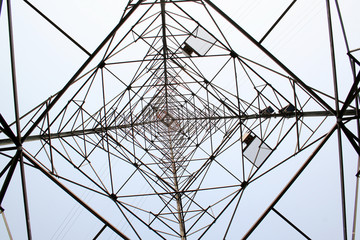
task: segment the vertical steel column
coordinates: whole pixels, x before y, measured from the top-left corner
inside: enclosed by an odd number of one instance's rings
[[[165,99],[166,103],[165,104],[166,108],[166,112],[168,112],[168,85],[167,66],[167,49],[166,30],[166,25],[165,6],[165,0],[161,0],[161,9],[162,27],[162,33],[163,51],[163,62],[164,66],[165,92]]]
[[[329,0],[326,0],[327,15],[328,23],[329,38],[331,57],[333,80],[335,100],[336,113],[337,121],[337,125],[338,147],[339,160],[340,180],[341,191],[342,207],[342,212],[343,232],[344,240],[347,240],[347,230],[346,209],[345,186],[344,177],[343,154],[342,143],[341,132],[341,128],[339,124],[342,120],[342,116],[340,114],[339,104],[338,89],[337,77],[336,64],[335,56],[334,43],[332,27],[331,13],[330,4]]]
[[[16,70],[15,65],[15,55],[14,51],[13,32],[12,20],[11,7],[11,2],[12,1],[8,0],[7,3],[8,24],[9,39],[10,53],[11,69],[12,77],[13,91],[13,95],[15,114],[16,127],[17,133],[17,137],[21,139],[20,133],[21,129],[20,130],[19,110],[18,98],[17,89]]]
[[[28,201],[26,183],[25,172],[24,168],[23,155],[21,151],[19,158],[20,166],[21,180],[23,196],[24,207],[25,211],[26,225],[27,229],[28,237],[29,240],[32,239],[31,229],[30,218]]]
[[[173,177],[174,177],[175,198],[177,205],[178,216],[179,226],[180,230],[181,240],[186,240],[186,235],[185,224],[183,214],[183,209],[182,205],[181,194],[179,191],[178,181],[177,176],[176,161],[174,157],[173,151],[173,147],[171,137],[169,132],[168,132],[170,147],[170,154]]]
[[[352,240],[355,240],[356,236],[356,232],[357,216],[358,207],[359,191],[359,180],[360,182],[359,176],[356,176],[355,191],[354,210],[353,218],[352,235]],[[356,108],[357,110],[356,115],[358,118],[359,114],[359,98],[357,95],[356,100]],[[360,135],[360,127],[359,120],[356,120],[357,124],[357,130],[358,138]],[[358,160],[356,172],[359,172],[360,168],[360,157],[358,154]],[[359,142],[358,145],[360,146]]]
[[[11,70],[12,74],[13,94],[15,114],[16,132],[17,138],[20,145],[18,147],[18,151],[13,160],[12,169],[15,170],[16,163],[20,160],[20,171],[22,188],[24,208],[25,212],[25,216],[27,231],[27,236],[29,240],[33,239],[32,238],[30,221],[30,217],[28,203],[25,174],[24,170],[24,166],[22,153],[21,138],[21,133],[19,108],[17,88],[16,70],[15,63],[15,56],[14,47],[13,34],[12,17],[11,4],[11,0],[8,0],[7,3],[8,25],[9,37],[10,52]],[[12,172],[10,176],[12,178]],[[8,175],[9,177],[10,171]],[[10,183],[10,178],[9,181]]]
[[[170,147],[170,154],[172,170],[173,175],[174,179],[175,199],[177,204],[178,218],[179,223],[180,235],[182,240],[186,240],[186,236],[185,225],[183,215],[183,210],[182,206],[181,195],[179,191],[177,175],[176,163],[176,159],[174,159],[173,148],[172,143],[171,134],[169,131],[169,126],[167,126],[168,131],[168,135]],[[165,82],[165,104],[166,114],[168,114],[168,86],[167,63],[167,48],[166,29],[165,0],[161,0],[161,9],[162,27],[162,31],[163,53],[164,74]]]

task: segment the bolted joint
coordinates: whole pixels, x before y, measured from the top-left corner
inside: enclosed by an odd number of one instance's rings
[[[230,52],[230,56],[233,58],[237,58],[238,56],[238,55],[235,51],[231,50]]]
[[[337,122],[338,124],[342,122],[343,121],[342,117],[337,117]]]
[[[102,68],[101,69],[105,67],[105,62],[103,61],[101,61],[98,66],[98,68]]]
[[[117,198],[116,194],[112,193],[112,194],[108,196],[114,201],[118,200],[117,199]]]

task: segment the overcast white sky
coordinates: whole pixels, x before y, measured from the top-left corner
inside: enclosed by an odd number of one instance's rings
[[[12,1],[14,37],[20,113],[25,113],[61,89],[87,58],[85,54],[22,1]],[[307,84],[328,94],[333,95],[332,78],[325,4],[325,0],[298,0],[292,9],[285,18],[262,44]],[[342,239],[337,142],[335,133],[304,174],[279,204],[277,208],[302,227],[315,239]],[[26,168],[31,220],[34,239],[91,239],[103,225],[38,172],[31,168]],[[91,53],[120,19],[127,1],[103,0],[56,1],[32,0],[33,4]],[[269,1],[265,0],[214,0],[213,2],[218,6],[257,40],[261,38],[277,18],[291,2],[290,0]],[[1,75],[0,102],[0,112],[9,124],[14,121],[14,114],[8,41],[6,3],[3,3],[0,18],[0,71]],[[254,207],[260,211],[270,203],[287,181],[310,153],[310,151],[287,168],[280,169],[275,176],[271,176],[259,183],[271,181],[274,188],[270,190],[263,186],[256,186],[245,199],[245,203],[260,204]],[[19,172],[17,168],[3,204],[14,239],[25,239],[26,233],[23,211]],[[337,60],[340,99],[345,99],[347,92],[353,81],[338,19],[331,2]],[[359,14],[360,2],[355,0],[344,0],[339,3],[349,44],[350,50],[360,48]],[[296,232],[272,212],[250,239],[303,239]],[[355,178],[357,156],[346,140],[344,146],[346,185],[348,205],[348,233],[352,227]],[[230,37],[232,46],[253,59],[269,65],[273,64],[260,54],[252,54],[249,49],[244,49],[236,45],[236,37]],[[219,19],[219,23],[225,23],[221,28],[226,35],[236,36],[237,30]],[[77,192],[92,205],[99,200],[94,196],[82,190]],[[126,234],[133,234],[129,228],[114,218],[113,224]],[[3,221],[0,218],[0,239],[8,239]],[[108,228],[100,239],[118,239]],[[246,223],[241,218],[238,222],[250,227],[253,222]],[[7,162],[0,157],[0,170]],[[336,119],[329,119],[329,130]],[[334,107],[334,102],[325,98],[330,105]],[[257,200],[266,197],[265,203]],[[248,218],[254,221],[257,215]],[[232,235],[232,239],[238,239],[236,235]],[[352,131],[357,129],[350,124]]]

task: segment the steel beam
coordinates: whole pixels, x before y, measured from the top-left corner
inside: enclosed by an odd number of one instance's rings
[[[129,239],[126,235],[121,232],[104,218],[83,201],[75,194],[65,186],[59,181],[50,173],[40,165],[25,151],[24,150],[23,154],[26,159],[37,169],[39,170],[53,182],[70,196],[87,210],[99,220],[102,222],[119,236],[123,238],[124,239]]]
[[[253,232],[260,224],[280,200],[290,188],[293,184],[307,167],[316,155],[332,135],[337,128],[337,124],[336,123],[323,139],[317,147],[300,168],[293,177],[278,195],[275,199],[254,224],[244,236],[242,239],[248,239]]]
[[[58,26],[49,18],[33,5],[28,1],[26,0],[24,0],[24,2],[49,23],[61,33],[73,43],[85,53],[89,56],[91,55],[87,50],[76,41],[68,34],[62,29]]]
[[[118,30],[128,19],[144,0],[139,0],[132,8],[120,21],[107,36],[103,41],[89,57],[68,82],[61,91],[59,91],[57,95],[54,98],[49,104],[49,105],[45,110],[38,118],[24,135],[22,138],[21,142],[24,142],[26,138],[30,135],[41,121],[43,119],[56,103],[63,95],[74,82],[82,72],[89,64],[114,35]]]
[[[21,153],[21,152],[19,149],[11,160],[10,163],[11,161],[10,169],[9,167],[8,173],[3,183],[2,187],[0,191],[0,207],[1,205],[3,200],[6,192],[10,183],[11,180],[17,164],[18,163],[18,159]]]
[[[26,182],[24,166],[22,151],[21,152],[19,158],[20,171],[21,175],[21,181],[23,197],[24,208],[26,225],[28,239],[31,240],[32,238],[32,234],[30,220],[29,206],[27,194]]]
[[[292,7],[295,3],[298,0],[293,0],[293,1],[281,15],[270,28],[266,33],[261,39],[259,42],[261,44],[265,39],[271,32],[282,19],[286,14]]]
[[[204,3],[205,2],[209,5],[240,32],[253,43],[271,59],[286,72],[294,79],[294,81],[307,91],[310,95],[330,112],[334,115],[336,115],[336,114],[335,110],[318,95],[306,84],[289,69],[278,59],[273,55],[255,39],[231,18],[227,15],[211,1],[209,0],[204,0]]]
[[[26,138],[23,142],[28,142],[35,141],[43,139],[45,140],[50,138],[53,139],[69,137],[74,136],[80,136],[100,133],[111,130],[131,128],[133,126],[140,126],[150,124],[155,122],[150,121],[148,122],[138,123],[113,126],[106,128],[101,127],[97,128],[70,131],[55,133],[36,135],[31,135]],[[304,117],[321,117],[332,116],[332,114],[327,111],[309,111],[307,112],[278,113],[264,116],[261,117],[268,118],[279,118],[283,117],[287,118]],[[193,120],[197,121],[208,120],[234,119],[247,120],[252,119],[256,119],[262,116],[256,114],[246,115],[244,114],[239,116],[241,117],[235,116],[213,117],[202,117],[182,119],[180,118],[173,119],[177,121],[188,120]],[[14,142],[10,139],[0,139],[0,146],[5,145],[11,144]],[[350,109],[345,111],[343,116],[355,116],[355,110]]]

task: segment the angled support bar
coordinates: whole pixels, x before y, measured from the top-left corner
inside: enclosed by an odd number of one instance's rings
[[[273,55],[255,39],[233,20],[214,4],[209,0],[204,0],[204,2],[205,2],[209,5],[224,18],[254,44],[261,50],[288,74],[302,87],[315,99],[320,103],[330,112],[334,115],[336,116],[336,111],[318,95],[307,85],[289,69],[278,59]]]
[[[259,42],[261,44],[265,39],[271,32],[282,19],[286,14],[292,7],[295,3],[298,0],[293,0],[293,1],[288,7],[277,20],[271,27],[267,32],[262,38]]]
[[[108,225],[104,225],[96,235],[93,239],[94,240],[98,239],[98,238],[106,228],[107,226]]]
[[[76,41],[69,35],[52,21],[44,14],[38,9],[28,1],[26,0],[23,1],[29,6],[42,17],[54,27],[66,37],[78,47],[85,53],[89,56],[91,55],[87,50]]]
[[[15,135],[5,120],[1,114],[0,115],[0,124],[3,126],[4,132],[14,143],[16,146],[20,146],[20,143]]]
[[[359,93],[360,89],[359,90],[358,85],[360,81],[360,71],[354,80],[354,82],[344,103],[341,110],[340,109],[339,117],[343,117],[344,113],[350,104],[355,98]]]
[[[341,129],[342,129],[345,134],[345,135],[353,147],[354,149],[358,154],[359,157],[360,155],[360,149],[359,144],[360,144],[359,140],[345,125],[341,122],[339,122],[339,125]]]
[[[307,239],[310,240],[312,239],[308,236],[295,225],[288,219],[282,214],[274,208],[272,208],[273,213],[274,212],[286,222],[291,226],[298,232]]]
[[[120,21],[114,28],[97,48],[89,57],[68,82],[61,91],[59,91],[55,98],[51,101],[46,109],[33,124],[28,130],[22,138],[20,142],[24,142],[27,137],[33,132],[36,127],[52,108],[56,103],[68,89],[82,72],[95,57],[101,50],[105,45],[114,35],[117,31],[127,20],[137,8],[144,0],[139,0],[127,14]]]
[[[9,163],[11,163],[10,166],[8,164],[7,167],[9,166],[10,167],[8,171],[8,173],[5,179],[0,192],[0,207],[1,205],[3,200],[6,192],[10,183],[11,180],[17,164],[19,159],[20,153],[21,155],[21,150],[18,150],[14,156],[10,161]]]
[[[248,239],[253,232],[260,224],[279,201],[297,179],[307,167],[316,155],[331,136],[337,128],[337,124],[335,124],[332,128],[327,134],[314,151],[308,158],[302,166],[296,173],[293,177],[283,189],[280,193],[276,198],[265,211],[256,222],[249,230],[242,239]]]
[[[106,220],[98,213],[89,206],[70,190],[67,188],[59,181],[45,169],[40,165],[24,150],[23,152],[23,156],[32,164],[46,176],[75,200],[80,204],[87,210],[92,214],[99,220],[105,224],[105,226],[109,227],[111,229],[117,234],[124,239],[129,239],[128,237],[121,232],[115,227]]]

